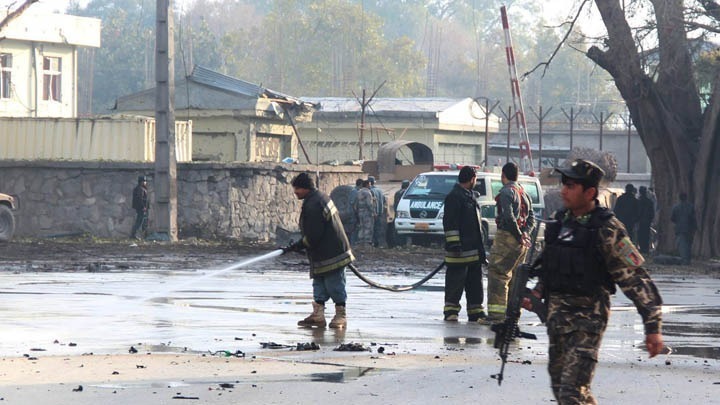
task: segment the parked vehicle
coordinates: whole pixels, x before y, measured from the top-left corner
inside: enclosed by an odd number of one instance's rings
[[[395,228],[398,235],[410,237],[416,243],[429,237],[440,241],[444,241],[444,233],[442,221],[444,214],[444,199],[457,181],[458,171],[437,171],[421,173],[413,181],[405,193],[398,206],[395,218]],[[486,239],[485,244],[490,245],[496,233],[496,205],[494,199],[502,187],[501,177],[499,173],[478,172],[475,189],[479,194],[478,202],[481,208],[483,229]],[[538,178],[527,176],[519,176],[518,181],[525,191],[531,198],[535,216],[543,217],[545,207],[541,184]],[[538,236],[541,241],[543,233],[541,228]]]
[[[16,208],[16,201],[14,197],[6,194],[0,193],[0,241],[7,241],[11,239],[15,230],[15,221],[13,212]]]

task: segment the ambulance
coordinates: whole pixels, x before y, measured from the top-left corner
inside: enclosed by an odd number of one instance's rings
[[[446,196],[457,182],[459,170],[443,170],[422,173],[415,177],[399,202],[394,221],[395,230],[400,237],[407,237],[411,239],[413,244],[425,244],[429,241],[444,242],[443,218],[444,214],[444,200]],[[482,222],[486,247],[491,244],[496,231],[495,217],[496,213],[496,204],[494,199],[502,187],[501,174],[478,171],[476,184],[474,190],[479,193],[478,203],[481,208]],[[535,177],[520,175],[517,180],[532,200],[534,215],[538,217],[543,217],[545,208],[541,185],[539,179]],[[537,237],[542,238],[542,228]]]

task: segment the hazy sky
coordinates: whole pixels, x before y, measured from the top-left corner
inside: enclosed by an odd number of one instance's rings
[[[566,19],[570,13],[574,16],[575,8],[568,7],[569,3],[575,5],[580,2],[569,0],[544,0],[542,4],[545,17],[549,24],[558,23]],[[591,1],[584,10],[580,21],[586,32],[589,31],[593,34],[597,33],[597,30],[602,30],[602,23],[594,5]],[[32,10],[40,10],[48,12],[61,12],[65,10],[70,2],[70,0],[40,0],[32,6]],[[16,7],[24,1],[22,0],[0,0],[0,7],[5,8],[9,6]],[[173,0],[176,5],[185,3],[189,3],[193,0]],[[91,0],[79,0],[81,4],[86,4]],[[153,4],[156,0],[144,0]]]

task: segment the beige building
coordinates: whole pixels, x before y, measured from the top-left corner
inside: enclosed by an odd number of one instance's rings
[[[71,118],[77,116],[77,91],[78,47],[100,47],[100,19],[57,14],[45,15],[35,13],[30,9],[9,22],[0,32],[0,117],[54,117]],[[3,12],[0,19],[7,15]]]
[[[310,120],[312,112],[312,105],[297,99],[248,82],[230,77],[196,65],[191,74],[175,83],[175,119],[192,121],[192,160],[201,161],[278,162],[287,157],[298,158],[298,144],[289,117],[298,122]],[[122,113],[149,116],[155,116],[155,88],[116,99],[115,111]]]
[[[300,137],[313,162],[335,162],[342,163],[359,160],[376,160],[380,145],[393,141],[410,141],[425,144],[433,150],[435,164],[450,163],[481,164],[486,155],[485,132],[496,133],[500,125],[500,118],[493,114],[485,115],[484,107],[470,98],[383,98],[373,99],[366,108],[364,116],[357,100],[349,98],[303,98],[303,100],[315,104],[317,109],[311,122],[299,123]],[[412,164],[412,153],[401,148],[397,154],[398,164],[407,165]]]

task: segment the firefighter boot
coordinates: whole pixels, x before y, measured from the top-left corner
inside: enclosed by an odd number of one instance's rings
[[[298,326],[312,327],[315,326],[324,328],[326,326],[326,322],[324,314],[324,304],[320,304],[316,302],[313,302],[313,311],[311,315],[302,320],[298,322]]]
[[[346,306],[335,305],[335,314],[329,325],[330,328],[343,329],[346,327]]]

